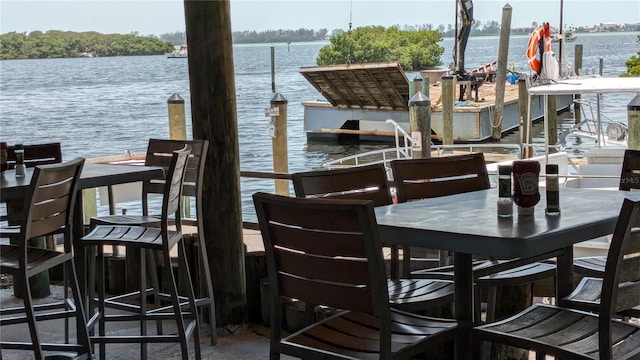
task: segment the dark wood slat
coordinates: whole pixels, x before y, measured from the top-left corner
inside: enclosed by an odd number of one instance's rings
[[[279,249],[275,249],[275,259],[282,272],[309,279],[356,285],[368,285],[370,280],[366,258],[354,259],[324,257]]]
[[[318,255],[327,256],[334,254],[339,256],[362,257],[366,256],[365,250],[362,241],[362,234],[354,233],[331,233],[318,231],[310,229],[303,229],[274,225],[270,225],[270,229],[273,233],[272,240],[274,245]],[[333,248],[333,253],[328,249]]]

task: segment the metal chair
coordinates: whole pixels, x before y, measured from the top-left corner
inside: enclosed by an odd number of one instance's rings
[[[190,148],[187,144],[183,149],[174,151],[170,161],[164,183],[160,185],[163,189],[162,210],[159,227],[128,225],[99,225],[81,239],[81,246],[97,246],[98,292],[98,326],[99,336],[92,336],[92,343],[100,344],[100,354],[104,357],[106,343],[141,343],[141,359],[147,358],[146,343],[179,342],[183,359],[188,359],[187,341],[193,335],[196,358],[200,358],[199,328],[197,310],[191,281],[186,281],[187,293],[186,299],[179,296],[175,279],[171,266],[162,266],[164,275],[167,280],[169,293],[160,293],[156,283],[153,288],[146,287],[146,250],[154,250],[160,253],[165,264],[171,264],[171,252],[177,245],[180,270],[187,274],[187,279],[191,279],[185,252],[182,231],[181,198],[184,179],[190,152]],[[124,246],[128,249],[138,249],[140,258],[139,263],[139,284],[140,290],[133,293],[106,298],[105,290],[104,257],[104,246]],[[140,321],[140,336],[122,336],[106,334],[106,321]],[[164,320],[175,320],[178,335],[165,335],[159,326],[155,335],[147,335],[147,321],[161,321]],[[138,301],[134,303],[128,301],[127,314],[107,314],[105,303],[116,304],[126,297],[130,300],[133,295]],[[154,295],[154,306],[148,308],[147,299],[148,295]],[[166,307],[161,300],[170,303]],[[176,230],[169,230],[173,225]],[[151,268],[152,274],[157,270]]]
[[[307,198],[372,200],[375,206],[390,205],[392,200],[384,164],[378,164],[338,169],[301,172],[292,174],[292,180],[296,196]],[[454,289],[452,280],[410,279],[398,279],[398,255],[397,248],[391,248],[391,278],[388,283],[391,306],[408,311],[423,310],[452,303]]]
[[[206,158],[209,144],[208,140],[180,140],[150,139],[148,144],[145,165],[154,166],[162,166],[168,172],[169,161],[173,151],[178,150],[186,145],[192,147],[186,170],[182,193],[183,198],[195,200],[195,209],[196,213],[182,219],[182,230],[189,263],[194,265],[191,282],[198,285],[195,288],[197,297],[195,301],[197,306],[208,308],[208,319],[211,345],[216,345],[216,324],[214,295],[206,246],[206,240],[204,236],[203,223],[199,220],[203,218],[202,197],[202,188]],[[119,215],[99,216],[91,218],[91,228],[97,225],[116,225],[159,226],[159,216],[150,214],[149,197],[163,193],[163,181],[143,182],[142,199],[142,215]],[[186,282],[184,274],[180,274],[179,283]]]
[[[472,346],[475,353],[479,353],[483,342],[498,343],[529,350],[536,351],[536,359],[543,359],[546,354],[565,359],[640,359],[640,326],[613,319],[616,313],[640,305],[640,234],[638,230],[640,223],[640,201],[625,199],[613,235],[602,283],[600,300],[593,304],[596,314],[574,309],[575,301],[561,301],[559,306],[537,304],[507,319],[473,328],[471,332]],[[586,286],[588,280],[584,280],[579,286]]]
[[[92,353],[89,341],[89,337],[75,269],[72,247],[72,226],[77,184],[84,162],[84,158],[77,158],[66,163],[36,166],[32,178],[23,206],[24,212],[20,224],[19,236],[14,237],[16,244],[0,244],[0,273],[14,275],[14,282],[24,288],[23,301],[25,307],[0,309],[0,327],[27,322],[32,342],[16,342],[0,341],[0,349],[26,349],[33,350],[36,359],[45,359],[45,351],[74,352],[80,358],[91,358]],[[62,302],[33,305],[29,278],[61,264],[64,266],[64,298]],[[38,322],[69,317],[76,317],[76,343],[70,345],[68,337],[69,331],[68,324],[65,320],[65,344],[43,343],[38,334]],[[64,246],[62,251],[28,246],[27,241],[32,238],[52,234],[63,234]],[[68,295],[67,281],[72,293],[72,300]]]
[[[393,160],[391,164],[399,202],[430,198],[485,189],[490,188],[490,184],[483,153],[472,153],[474,154],[457,155],[419,159]],[[495,315],[497,287],[502,286],[525,284],[532,284],[538,280],[555,278],[555,264],[540,262],[528,264],[518,260],[508,261],[498,261],[494,259],[476,261],[474,265],[474,277],[478,291],[476,300],[479,308],[480,300],[480,289],[488,289],[486,320],[491,322]],[[453,268],[449,266],[411,271],[411,257],[409,249],[404,249],[405,254],[403,263],[405,274],[412,278],[445,279],[449,280],[453,279]],[[480,322],[480,311],[476,315],[476,322]]]
[[[372,201],[296,198],[263,193],[256,193],[253,198],[265,246],[269,280],[271,315],[270,359],[279,359],[281,353],[302,358],[381,359],[407,359],[427,351],[429,346],[452,339],[455,335],[456,321],[422,316],[390,308],[386,273],[373,205]],[[325,305],[332,308],[345,310],[333,316],[315,322],[311,325],[284,338],[282,332],[282,313],[283,297],[295,298],[308,303]]]

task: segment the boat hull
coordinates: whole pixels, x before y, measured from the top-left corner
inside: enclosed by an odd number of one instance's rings
[[[394,130],[393,125],[386,123],[386,119],[393,119],[406,131],[410,133],[409,116],[409,111],[393,110],[357,109],[335,107],[327,102],[319,101],[307,101],[302,103],[304,110],[304,129],[308,141],[351,143],[374,142],[387,142],[394,141]],[[495,105],[486,103],[475,103],[454,107],[453,122],[453,141],[458,142],[479,142],[491,139],[493,129],[492,120],[495,113]],[[519,110],[518,99],[505,101],[503,111],[502,132],[506,133],[517,129],[519,125]],[[432,139],[438,141],[442,140],[443,126],[442,112],[437,110],[431,112]],[[532,96],[531,105],[533,121],[543,119],[544,111],[543,96]],[[556,98],[557,112],[570,107],[574,98],[570,95],[563,95]]]

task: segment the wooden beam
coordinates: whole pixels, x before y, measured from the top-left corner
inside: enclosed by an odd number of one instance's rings
[[[187,39],[193,138],[208,139],[210,143],[208,151],[203,184],[204,233],[214,288],[218,327],[243,324],[246,318],[246,296],[244,259],[242,233],[238,132],[237,120],[230,8],[230,0],[210,1],[196,1],[184,0]]]

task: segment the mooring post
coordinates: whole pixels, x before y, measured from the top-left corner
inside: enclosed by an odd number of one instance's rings
[[[530,158],[531,156],[531,148],[532,136],[531,136],[528,112],[528,92],[525,77],[520,77],[518,81],[518,95],[520,134],[521,155],[523,159]]]
[[[629,149],[640,150],[640,94],[635,96],[627,106],[628,112],[628,131],[629,131],[627,143]]]
[[[419,91],[408,101],[409,109],[410,129],[412,138],[415,140],[412,151],[412,158],[429,158],[431,155],[431,101],[425,94]]]
[[[543,120],[548,122],[548,134],[546,135],[548,138],[548,142],[550,146],[549,151],[551,153],[557,152],[557,148],[551,146],[557,145],[558,137],[558,131],[557,133],[558,126],[557,103],[555,95],[548,95],[547,99],[548,119]]]
[[[167,101],[168,107],[169,127],[170,139],[181,140],[186,140],[186,127],[185,104],[184,100],[178,93],[174,93]]]
[[[287,137],[287,106],[288,102],[286,98],[277,92],[270,102],[271,106],[269,110],[271,118],[271,132],[272,138],[273,160],[274,172],[288,172],[288,160]],[[288,180],[277,180],[275,182],[275,193],[281,195],[289,196],[289,184]]]
[[[275,47],[272,45],[270,49],[271,70],[271,88],[273,93],[275,93]]]
[[[455,95],[454,86],[454,78],[450,75],[446,75],[441,77],[442,89],[442,119],[443,123],[442,144],[445,145],[453,145],[453,104]]]
[[[413,80],[412,92],[410,94],[410,98],[412,98],[417,93],[422,91],[422,85],[423,87],[422,81],[423,81],[421,77],[418,75],[415,76]]]
[[[574,56],[575,58],[574,71],[576,75],[581,75],[582,71],[583,55],[583,45],[575,45]],[[581,123],[581,106],[579,101],[581,98],[581,94],[575,94],[574,97],[575,100],[574,105],[574,120],[575,124]]]
[[[507,3],[503,8],[502,15],[498,54],[498,66],[496,74],[496,83],[495,110],[492,121],[492,139],[496,140],[500,140],[502,136],[502,121],[504,113],[504,100],[506,76],[506,71],[508,56],[511,23],[512,7]]]

